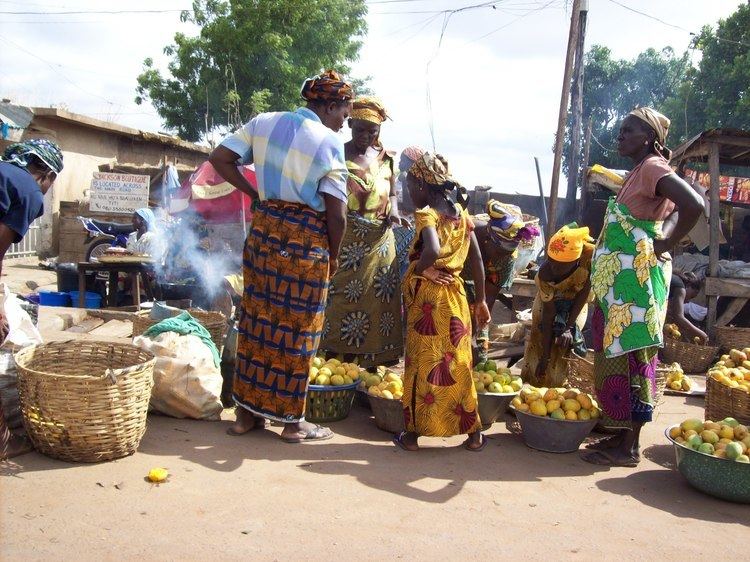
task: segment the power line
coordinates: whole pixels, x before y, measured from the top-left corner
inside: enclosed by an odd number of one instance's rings
[[[532,13],[543,10],[553,4],[555,0],[550,0],[545,4],[539,7],[533,9],[521,15],[509,22],[481,36],[464,44],[467,45],[479,41],[491,35],[492,35],[526,17]]]
[[[688,33],[694,34],[693,32],[682,27],[665,21],[659,18],[626,5],[616,0],[609,0],[609,1],[626,9],[633,12],[649,18],[659,22],[670,27],[684,31]]]
[[[122,105],[111,101],[98,94],[86,90],[70,79],[56,67],[56,65],[37,55],[14,42],[0,35],[0,40],[10,44],[18,49],[39,60],[45,64],[56,73],[69,83],[81,91],[87,94],[98,98],[113,106],[120,106]]]

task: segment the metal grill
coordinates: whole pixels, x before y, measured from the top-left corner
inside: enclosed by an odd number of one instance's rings
[[[6,258],[11,258],[33,256],[37,255],[38,246],[41,240],[41,236],[40,219],[37,219],[31,224],[27,233],[21,241],[11,245],[8,251],[5,255]]]

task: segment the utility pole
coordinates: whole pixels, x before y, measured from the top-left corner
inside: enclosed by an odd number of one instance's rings
[[[580,19],[579,14],[582,0],[574,0],[571,18],[561,97],[558,119],[557,133],[555,139],[554,156],[548,214],[548,229],[551,234],[555,232],[558,194],[565,126],[566,125],[571,84],[572,70],[577,42]]]
[[[584,68],[583,60],[588,8],[588,0],[582,0],[579,15],[579,26],[576,50],[571,96],[571,110],[572,114],[571,131],[571,140],[568,158],[568,178],[566,198],[566,217],[565,222],[569,222],[576,214],[576,198],[580,175],[580,165],[581,135],[583,111],[583,90]]]

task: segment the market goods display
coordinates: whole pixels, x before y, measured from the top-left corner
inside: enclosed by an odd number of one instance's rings
[[[509,394],[519,392],[523,385],[522,379],[518,376],[512,376],[509,368],[505,367],[498,368],[496,362],[492,360],[485,361],[487,362],[477,364],[474,368],[472,376],[477,393]]]
[[[719,346],[714,346],[701,342],[700,338],[695,337],[692,342],[682,341],[682,335],[678,327],[674,324],[670,324],[665,327],[666,337],[664,341],[664,347],[662,353],[662,359],[667,363],[679,362],[688,372],[695,373],[703,373],[707,370],[714,360],[719,350]]]
[[[368,394],[374,396],[391,400],[400,400],[403,394],[403,382],[399,374],[389,369],[382,367],[378,367],[378,373],[364,373],[364,385]]]
[[[665,434],[674,446],[677,468],[692,486],[709,495],[732,502],[750,503],[750,459],[747,454],[750,441],[747,427],[741,424],[735,418],[726,418],[718,422],[689,419],[666,429]]]
[[[731,349],[730,353],[721,356],[719,361],[714,364],[708,371],[708,376],[725,386],[743,391],[750,394],[750,348],[744,348],[743,350]]]
[[[678,363],[673,363],[669,366],[670,370],[666,380],[667,388],[673,391],[688,392],[693,388],[693,382],[689,377],[685,375],[680,364]]]
[[[720,422],[706,421],[695,419],[687,419],[678,426],[673,426],[669,431],[669,437],[676,443],[684,447],[690,448],[704,454],[737,462],[750,463],[748,452],[750,448],[750,433],[747,427],[741,424],[735,418],[726,418]]]
[[[584,393],[577,389],[553,388],[538,388],[529,386],[522,389],[519,395],[511,401],[511,406],[518,411],[541,417],[548,417],[554,420],[563,421],[583,421],[596,420],[601,417],[601,411],[596,401],[590,394]]]
[[[315,357],[309,371],[309,384],[319,386],[331,386],[333,387],[350,385],[358,381],[365,372],[358,365],[351,363],[345,363],[335,359],[326,360],[320,357]]]
[[[351,409],[355,396],[355,390],[364,371],[358,365],[351,363],[345,363],[335,359],[326,360],[317,356],[313,361],[309,371],[309,384],[305,413],[305,420],[315,423],[324,423],[342,420],[347,417]]]

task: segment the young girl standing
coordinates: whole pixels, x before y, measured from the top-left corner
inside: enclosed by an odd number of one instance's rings
[[[419,436],[445,437],[460,434],[469,434],[464,447],[475,452],[483,449],[487,442],[480,432],[481,424],[477,409],[477,396],[472,379],[471,318],[464,288],[460,275],[468,254],[477,288],[475,314],[478,330],[487,324],[490,316],[485,300],[484,287],[484,271],[479,247],[467,211],[456,203],[463,198],[462,189],[449,174],[447,161],[440,155],[425,153],[414,163],[407,176],[407,186],[415,207],[416,233],[409,259],[410,263],[403,283],[404,301],[407,311],[405,368],[403,402],[406,431],[395,437],[394,442],[402,448],[411,451],[417,451]]]

